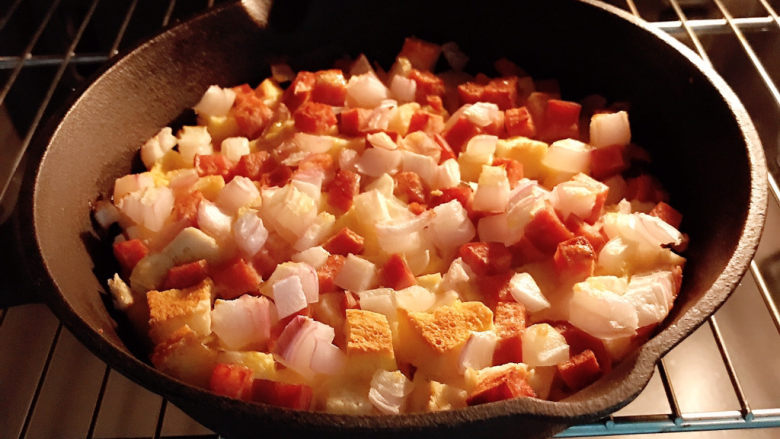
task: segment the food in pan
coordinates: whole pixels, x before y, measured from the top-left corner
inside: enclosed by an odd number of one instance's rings
[[[294,72],[280,63],[257,88],[211,86],[194,107],[198,125],[162,129],[142,146],[139,154],[147,170],[117,178],[111,199],[96,202],[95,218],[103,227],[118,222],[122,229],[112,245],[121,270],[108,283],[114,303],[149,341],[151,362],[162,371],[184,381],[231,397],[297,409],[353,414],[429,412],[522,397],[559,400],[591,384],[645,340],[670,311],[681,283],[686,237],[678,229],[682,218],[657,180],[645,171],[650,155],[632,143],[627,110],[592,96],[581,104],[561,99],[555,81],[534,81],[508,59],[496,61],[494,76],[462,72],[467,59],[452,43],[441,46],[409,37],[388,72],[360,57],[330,70]],[[450,70],[434,75],[436,64],[449,64]]]

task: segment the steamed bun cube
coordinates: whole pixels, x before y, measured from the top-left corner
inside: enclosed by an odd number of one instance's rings
[[[149,323],[150,329],[149,333],[152,340],[156,344],[164,341],[183,326],[187,325],[194,334],[203,337],[211,334],[211,305],[213,284],[210,279],[206,279],[199,284],[185,289],[174,289],[162,291],[152,290],[147,293],[147,299],[150,315]]]

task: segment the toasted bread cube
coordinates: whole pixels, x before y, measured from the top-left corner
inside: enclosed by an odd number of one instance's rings
[[[162,291],[152,290],[147,293],[147,300],[150,312],[150,317],[149,321],[150,329],[149,333],[152,340],[155,344],[161,343],[171,337],[173,333],[186,324],[197,335],[202,337],[211,334],[211,308],[213,284],[208,278],[197,285],[184,289],[173,289]]]
[[[151,356],[151,362],[159,370],[191,384],[202,387],[207,388],[213,370],[217,363],[217,352],[202,344],[201,337],[187,326],[182,326],[171,334],[169,338],[156,345]]]
[[[410,363],[437,381],[447,381],[459,375],[458,360],[461,350],[473,331],[485,331],[492,328],[493,315],[489,308],[480,302],[464,302],[456,301],[451,305],[445,305],[435,309],[431,312],[408,312],[403,309],[399,310],[399,339],[406,341],[399,346],[399,360]]]
[[[388,320],[385,315],[370,311],[355,309],[346,309],[346,350],[348,358],[348,369],[355,375],[363,377],[370,377],[376,369],[397,370],[393,347],[393,338]]]

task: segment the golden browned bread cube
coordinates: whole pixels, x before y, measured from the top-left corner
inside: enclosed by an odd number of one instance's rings
[[[152,354],[151,360],[154,366],[163,372],[169,374],[186,382],[203,387],[208,387],[210,378],[217,361],[217,352],[210,349],[201,342],[201,337],[186,326],[182,326],[170,336],[171,337],[156,345]]]
[[[399,309],[399,337],[406,341],[399,346],[398,356],[400,361],[411,363],[436,381],[448,381],[458,376],[458,357],[463,346],[470,336],[472,331],[484,331],[492,328],[492,311],[481,302],[463,302],[457,301],[450,305],[441,306],[432,312],[409,312]]]
[[[375,369],[380,368],[388,370],[393,370],[397,368],[394,355],[391,329],[386,316],[375,312],[355,309],[347,309],[346,314],[345,330],[346,334],[346,350],[348,357],[348,367],[350,372],[359,376],[370,377]]]
[[[154,290],[147,292],[147,299],[150,315],[149,323],[150,329],[149,333],[153,343],[158,344],[168,339],[182,326],[187,325],[196,334],[200,336],[208,336],[211,332],[211,320],[210,316],[212,297],[213,284],[210,279],[206,279],[199,284],[189,288],[160,291]]]

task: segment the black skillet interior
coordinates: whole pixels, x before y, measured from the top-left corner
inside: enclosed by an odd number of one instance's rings
[[[344,2],[281,2],[272,11],[267,28],[260,29],[237,2],[170,29],[122,57],[109,67],[38,140],[45,150],[34,180],[26,182],[28,250],[38,269],[36,284],[49,297],[51,306],[73,333],[110,365],[150,389],[168,397],[204,424],[222,434],[237,435],[255,432],[333,434],[429,434],[433,430],[461,436],[487,431],[496,436],[515,434],[520,429],[530,436],[547,436],[571,423],[592,420],[628,403],[646,383],[658,358],[695,328],[722,303],[744,273],[760,234],[765,206],[765,166],[761,147],[746,113],[727,86],[666,38],[648,30],[636,21],[607,12],[603,6],[563,0],[540,2],[484,1],[465,6],[449,2],[386,2],[380,5],[357,0]],[[409,34],[438,43],[455,41],[470,58],[467,71],[492,73],[492,62],[503,56],[515,61],[535,78],[558,78],[564,99],[575,100],[596,92],[610,101],[630,101],[633,139],[651,152],[655,165],[653,171],[672,193],[672,203],[684,213],[683,228],[691,238],[683,290],[677,306],[660,333],[608,377],[565,403],[517,400],[444,413],[390,417],[355,417],[293,412],[216,397],[166,377],[131,355],[132,342],[116,327],[101,298],[108,254],[100,248],[90,215],[90,201],[110,192],[115,178],[128,172],[142,142],[191,107],[208,85],[256,84],[269,74],[269,62],[283,57],[296,69],[325,69],[341,56],[363,53],[387,68]],[[250,2],[261,17],[267,10],[266,3]]]

